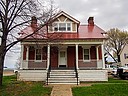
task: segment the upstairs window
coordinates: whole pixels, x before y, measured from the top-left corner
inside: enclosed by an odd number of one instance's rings
[[[71,31],[71,23],[55,23],[54,26],[54,31]]]
[[[36,60],[42,60],[42,54],[41,56],[42,50],[40,49],[36,49]]]
[[[84,54],[83,52],[84,57],[83,55],[84,60],[90,60],[90,52],[89,51],[91,50],[87,49],[85,49],[83,50]]]
[[[66,31],[66,23],[59,23],[59,31]]]
[[[54,31],[58,31],[59,29],[58,28],[58,24],[56,22],[54,25]]]
[[[67,31],[71,31],[71,23],[67,23]]]

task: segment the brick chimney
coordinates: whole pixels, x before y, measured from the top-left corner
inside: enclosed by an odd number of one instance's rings
[[[88,26],[94,26],[94,20],[93,22],[94,18],[95,17],[89,17],[88,22]]]
[[[34,15],[32,18],[31,16],[31,27],[33,28],[37,28],[37,19]]]

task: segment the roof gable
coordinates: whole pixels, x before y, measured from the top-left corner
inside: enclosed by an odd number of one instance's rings
[[[54,15],[53,21],[61,16],[67,17],[69,19],[74,22],[78,24],[80,24],[80,21],[79,21],[66,13],[63,11],[59,12],[55,17]]]

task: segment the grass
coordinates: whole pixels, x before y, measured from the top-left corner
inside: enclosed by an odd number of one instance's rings
[[[51,90],[53,88],[45,87],[43,86],[43,82],[30,82],[16,81],[16,77],[14,76],[4,76],[3,81],[3,85],[4,86],[0,87],[0,96],[50,96]]]
[[[120,80],[111,78],[110,77],[108,82],[97,83],[93,83],[93,84],[92,86],[84,87],[76,87],[72,88],[73,96],[128,96],[128,81],[126,80]]]

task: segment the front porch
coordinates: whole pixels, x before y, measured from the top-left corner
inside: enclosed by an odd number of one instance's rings
[[[36,45],[32,45],[28,46],[24,45],[24,47],[22,44],[22,53],[23,51],[21,58],[22,56],[21,63],[21,69],[48,69],[50,67],[52,69],[75,69],[73,68],[82,69],[104,69],[104,55],[102,55],[103,53],[103,45],[97,44],[95,44],[95,46],[90,44],[86,45],[78,44],[73,45],[73,44],[71,45],[49,45],[45,46],[43,45],[39,45],[42,47],[36,47]]]
[[[75,44],[74,42],[71,44],[51,44],[45,45],[47,44],[42,44],[38,45],[38,47],[34,44],[28,44],[30,45],[24,44],[22,46],[22,52],[23,52],[21,57],[22,61],[21,68],[19,74],[19,80],[30,81],[44,81],[51,80],[51,82],[52,82],[63,81],[63,82],[58,82],[59,84],[66,83],[64,82],[72,83],[72,84],[78,82],[78,83],[82,81],[106,81],[108,80],[107,76],[107,72],[108,71],[104,70],[104,60],[103,46],[101,42],[100,43],[96,43],[90,44],[91,43],[85,44],[86,43],[80,44]],[[66,80],[65,78],[69,79],[70,78],[72,81],[69,80],[69,82],[67,81]],[[55,74],[53,78],[50,74]],[[63,75],[61,74],[63,70]],[[56,74],[53,73],[56,72],[58,73]],[[71,73],[69,72],[72,72],[72,75],[70,75]],[[58,75],[60,76],[58,79]],[[67,77],[67,76],[71,76],[71,77]],[[63,76],[65,76],[65,77],[64,79]],[[78,77],[78,81],[77,79]]]

